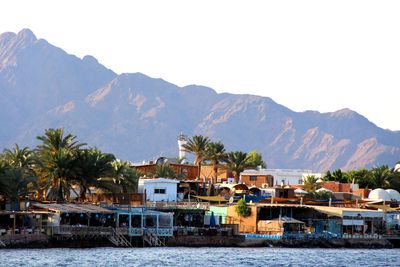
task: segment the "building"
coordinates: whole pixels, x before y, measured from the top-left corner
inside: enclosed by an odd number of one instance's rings
[[[159,178],[154,179],[139,179],[139,185],[138,192],[144,194],[147,201],[158,202],[162,201],[171,202],[177,202],[177,189],[179,181],[173,179]]]
[[[267,187],[271,187],[275,185],[292,185],[303,184],[303,179],[307,176],[313,175],[318,178],[321,177],[321,173],[314,173],[310,170],[294,169],[250,169],[244,171],[240,174],[240,178],[241,182],[249,186],[255,186],[264,188]]]
[[[131,166],[136,169],[142,173],[144,177],[153,177],[156,171],[157,165],[162,164],[168,164],[174,171],[179,178],[183,180],[196,180],[198,173],[198,168],[196,165],[183,163],[179,163],[176,159],[172,158],[161,157],[153,161],[144,161],[140,163],[135,163]]]
[[[227,182],[228,178],[232,178],[234,177],[232,172],[228,169],[228,167],[224,165],[220,165],[218,168],[217,173],[217,177],[216,182],[219,183]],[[211,165],[202,165],[201,168],[200,180],[203,181],[205,178],[206,182],[211,181],[215,174],[214,173],[214,167]]]
[[[353,192],[354,190],[358,190],[359,188],[358,184],[346,183],[342,183],[334,181],[327,181],[322,184],[322,187],[329,190],[333,192]]]

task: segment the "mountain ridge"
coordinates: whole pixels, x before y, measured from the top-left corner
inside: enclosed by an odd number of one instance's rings
[[[37,40],[31,31],[26,29],[17,34],[6,33],[0,34],[0,103],[4,111],[0,117],[4,127],[0,131],[0,143],[6,148],[17,142],[24,145],[35,146],[35,136],[43,134],[44,129],[52,127],[63,127],[77,135],[78,139],[128,160],[137,161],[156,157],[177,155],[176,137],[181,131],[188,135],[202,134],[224,142],[228,150],[249,150],[256,149],[262,153],[269,167],[282,168],[304,168],[320,171],[335,168],[349,169],[384,164],[393,165],[400,157],[400,132],[381,129],[357,112],[345,108],[332,112],[321,113],[317,111],[296,112],[267,97],[245,94],[217,93],[214,89],[199,85],[177,86],[165,80],[152,78],[142,73],[123,73],[119,75],[99,63],[94,56],[86,56],[80,59],[41,39]]]

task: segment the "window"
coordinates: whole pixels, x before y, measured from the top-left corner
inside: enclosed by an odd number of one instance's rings
[[[155,188],[154,190],[154,194],[166,194],[166,189],[164,188]]]
[[[251,181],[257,181],[257,176],[250,176],[249,179]]]

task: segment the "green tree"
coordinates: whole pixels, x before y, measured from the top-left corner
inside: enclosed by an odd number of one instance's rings
[[[240,173],[243,172],[246,167],[248,167],[247,158],[247,153],[240,151],[235,151],[233,152],[229,152],[227,155],[226,162],[229,169],[233,172],[235,177],[236,183],[238,183],[239,179]]]
[[[261,166],[261,168],[266,168],[267,166],[267,165],[263,159],[261,153],[259,153],[255,150],[253,150],[249,152],[247,156],[247,163],[249,167],[251,167],[255,168],[259,166]]]
[[[29,175],[24,169],[16,167],[12,167],[5,169],[0,173],[0,195],[2,195],[10,202],[12,210],[19,210],[19,206],[18,202],[20,197],[26,197],[30,194],[34,193],[36,189],[36,179],[33,175]]]
[[[383,166],[375,167],[371,170],[371,174],[374,185],[374,188],[382,188],[386,189],[389,188],[390,184],[391,172],[390,168],[386,165],[381,165]]]
[[[177,174],[176,173],[169,163],[162,163],[164,164],[159,164],[156,166],[154,175],[155,177],[172,178],[177,178]]]
[[[210,161],[213,166],[214,175],[213,178],[213,184],[217,182],[218,172],[219,166],[220,168],[220,163],[226,159],[225,148],[223,143],[221,142],[209,142],[207,146],[206,153],[206,159]]]
[[[339,169],[337,169],[332,172],[331,176],[333,180],[334,181],[342,183],[346,183],[349,182],[347,176],[345,175],[347,174],[341,171],[343,170]]]
[[[346,174],[349,180],[349,182],[353,183],[358,184],[360,188],[368,188],[370,189],[375,187],[374,182],[370,171],[366,169],[360,169],[358,170],[353,170],[346,172]]]
[[[194,162],[198,167],[198,174],[197,176],[200,180],[202,162],[206,157],[207,150],[208,144],[210,141],[208,137],[205,137],[201,135],[196,135],[189,139],[187,143],[183,145],[183,147],[186,151],[195,155],[195,159]]]
[[[40,185],[43,187],[44,191],[50,190],[50,191],[46,198],[59,201],[65,201],[65,199],[69,197],[71,186],[76,176],[77,168],[76,170],[75,159],[80,148],[86,144],[81,144],[76,141],[76,137],[71,134],[64,135],[64,129],[60,128],[61,129],[46,129],[44,135],[36,138],[42,142],[42,144],[38,145],[36,151],[36,158],[35,171],[39,178]]]
[[[24,168],[28,168],[32,165],[33,161],[33,155],[32,151],[30,151],[28,147],[26,147],[20,148],[17,143],[16,145],[15,143],[15,147],[11,149],[5,149],[3,154],[4,158],[8,165],[15,167]]]
[[[251,215],[251,210],[247,205],[244,199],[242,197],[238,202],[235,208],[235,210],[239,216],[243,217],[247,217]]]
[[[333,199],[335,198],[332,192],[326,191],[322,191],[318,192],[311,192],[306,195],[307,197],[320,200],[326,200]]]
[[[90,187],[103,188],[107,188],[107,186],[103,184],[99,178],[104,177],[111,176],[113,172],[112,162],[115,160],[115,156],[113,154],[103,153],[99,150],[95,148],[88,149],[84,149],[77,152],[76,158],[74,162],[76,169],[76,173],[75,182],[79,185],[80,189],[80,200],[84,202],[86,198],[86,194]]]
[[[309,175],[304,178],[303,187],[304,185],[304,190],[308,192],[315,192],[315,190],[317,190],[319,186],[317,182],[318,179],[313,175]]]
[[[139,179],[142,174],[135,169],[131,168],[128,162],[124,161],[114,160],[116,161],[112,162],[113,172],[112,176],[108,177],[104,177],[100,178],[100,181],[105,182],[103,186],[113,193],[122,193],[127,194],[136,193],[138,189],[138,183]]]

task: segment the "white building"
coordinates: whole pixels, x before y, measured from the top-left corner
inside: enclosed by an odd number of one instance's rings
[[[146,200],[155,202],[159,201],[163,201],[176,202],[177,200],[177,185],[179,181],[172,179],[160,178],[155,179],[139,179],[138,188],[139,193],[146,194]]]
[[[321,178],[321,173],[314,173],[310,170],[298,169],[249,169],[241,173],[240,176],[244,175],[255,176],[272,176],[274,185],[282,185],[280,184],[289,185],[294,185],[303,184],[304,178],[312,175],[317,178]]]

